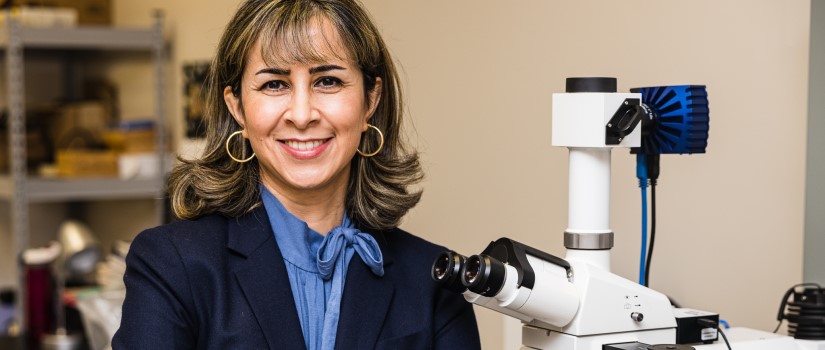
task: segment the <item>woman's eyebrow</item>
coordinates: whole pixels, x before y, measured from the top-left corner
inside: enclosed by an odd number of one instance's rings
[[[309,74],[314,74],[322,72],[326,72],[334,70],[346,70],[346,68],[340,66],[334,65],[320,65],[322,66],[313,67],[309,69]]]
[[[270,67],[269,67],[267,68],[262,69],[255,73],[256,75],[263,74],[284,75],[289,75],[291,70],[285,69]]]

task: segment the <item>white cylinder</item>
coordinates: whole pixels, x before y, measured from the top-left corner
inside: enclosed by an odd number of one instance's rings
[[[468,290],[463,293],[465,300],[472,303],[489,309],[515,318],[525,322],[530,322],[535,318],[531,316],[522,314],[499,305],[499,301],[495,298],[482,296]]]
[[[518,279],[516,269],[507,264],[507,276],[505,284],[501,291],[495,297],[499,302],[499,307],[527,317],[516,317],[528,322],[536,319],[554,326],[562,327],[568,324],[573,318],[578,310],[579,298],[575,287],[567,278],[567,273],[564,268],[528,255],[528,260],[535,274],[535,280],[532,289],[524,286],[518,287],[513,282]]]
[[[611,148],[589,148],[569,147],[569,188],[568,225],[567,232],[580,235],[591,235],[608,233],[612,232],[609,222],[610,216]],[[568,249],[565,259],[577,259],[591,264],[610,272],[610,249],[592,250]]]
[[[580,148],[570,147],[569,152],[569,186],[568,227],[567,232],[584,234],[593,233],[604,233],[611,232],[609,225],[610,207],[611,152],[609,148]]]

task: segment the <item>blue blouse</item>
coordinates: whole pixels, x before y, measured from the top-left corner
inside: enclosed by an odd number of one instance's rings
[[[275,238],[283,257],[307,349],[333,349],[335,340],[340,309],[340,303],[348,264],[356,251],[378,276],[383,275],[383,263],[381,253],[376,241],[369,235],[357,230],[345,214],[341,224],[324,236],[313,230],[303,221],[292,214],[262,185],[261,189],[262,199],[274,232]]]

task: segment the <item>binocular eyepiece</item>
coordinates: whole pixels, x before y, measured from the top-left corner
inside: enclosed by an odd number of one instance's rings
[[[525,322],[531,322],[536,319],[551,325],[561,327],[569,323],[576,314],[579,302],[577,291],[570,278],[572,274],[571,265],[564,260],[507,238],[502,238],[492,243],[479,254],[467,257],[452,251],[442,252],[432,264],[431,277],[438,285],[452,292],[463,294],[465,301],[517,318]]]
[[[433,280],[444,288],[457,293],[463,293],[468,290],[474,293],[484,296],[495,296],[503,287],[506,275],[506,270],[504,264],[498,260],[485,254],[473,255],[468,258],[453,251],[441,253],[433,264],[432,275]]]

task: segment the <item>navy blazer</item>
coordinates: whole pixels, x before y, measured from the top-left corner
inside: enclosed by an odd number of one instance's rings
[[[120,328],[113,338],[113,349],[306,349],[285,266],[265,210],[262,206],[249,214],[236,219],[213,215],[190,221],[181,221],[144,231],[132,243],[126,261],[127,266],[124,279],[127,289]],[[430,270],[435,257],[445,249],[398,229],[385,231],[368,231],[378,242],[384,258],[384,277],[378,277],[357,257],[350,260],[343,297],[335,349],[476,349],[481,348],[473,308],[459,295],[443,290],[430,280]]]

